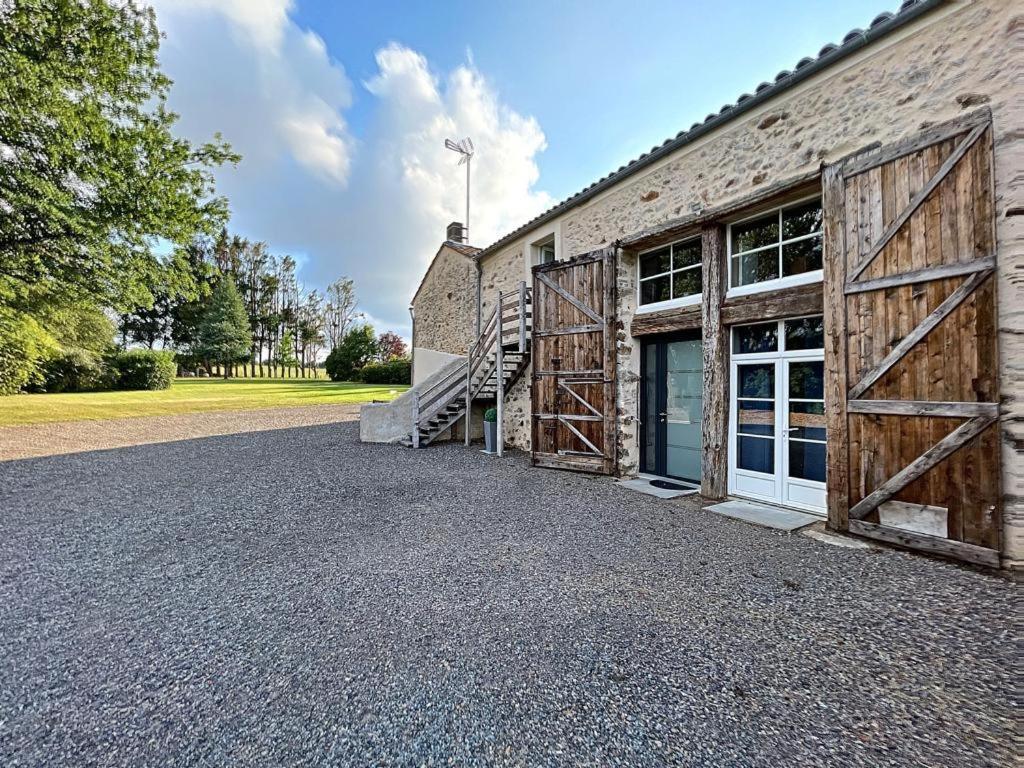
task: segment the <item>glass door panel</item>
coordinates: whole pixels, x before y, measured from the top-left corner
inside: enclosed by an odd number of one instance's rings
[[[785,443],[785,469],[783,485],[785,503],[821,508],[825,507],[826,427],[824,408],[823,360],[794,360],[786,362],[786,426],[783,432]]]
[[[735,490],[740,493],[775,501],[778,495],[776,446],[777,420],[776,362],[770,361],[738,364],[735,369]]]
[[[645,472],[700,484],[701,474],[702,364],[702,343],[698,337],[675,340],[657,340],[643,343],[642,352],[642,399],[640,411],[642,420],[641,469]]]
[[[700,483],[701,471],[702,367],[702,344],[699,340],[668,342],[666,346],[665,474],[695,483]]]

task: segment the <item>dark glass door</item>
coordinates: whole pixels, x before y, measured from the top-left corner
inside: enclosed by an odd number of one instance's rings
[[[641,445],[641,469],[645,472],[699,484],[701,475],[702,359],[701,337],[694,332],[646,342],[642,346]]]

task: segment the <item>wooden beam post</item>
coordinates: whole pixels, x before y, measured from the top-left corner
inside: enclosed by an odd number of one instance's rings
[[[841,165],[837,164],[824,168],[822,184],[824,228],[823,243],[823,267],[824,361],[824,393],[827,435],[826,491],[827,495],[828,526],[834,530],[847,531],[849,526],[849,432],[847,406],[847,329],[845,288],[847,267],[846,250],[845,183]]]
[[[521,280],[519,291],[518,311],[519,325],[519,346],[518,350],[521,355],[525,352],[526,342],[526,282]]]
[[[504,434],[503,425],[504,375],[504,367],[502,338],[503,332],[501,312],[502,302],[502,292],[499,291],[497,301],[498,310],[497,315],[496,350],[496,363],[495,367],[496,383],[496,400],[497,420],[496,425],[497,453],[500,458],[503,454],[503,444]]]
[[[703,360],[702,465],[701,494],[714,499],[724,498],[728,491],[728,430],[730,401],[728,329],[722,324],[721,308],[726,292],[726,266],[725,233],[723,225],[712,223],[702,228],[702,260],[703,282],[701,306],[703,333],[702,342]]]

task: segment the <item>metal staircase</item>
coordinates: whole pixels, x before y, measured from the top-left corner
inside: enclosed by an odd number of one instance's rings
[[[464,422],[465,444],[470,444],[472,409],[466,406],[473,403],[493,404],[498,412],[498,455],[502,452],[502,414],[505,395],[526,370],[530,355],[530,332],[532,328],[532,290],[523,281],[515,292],[499,293],[495,307],[483,323],[480,336],[469,350],[466,361],[442,379],[423,391],[415,394],[412,433],[401,442],[407,447],[422,448],[450,430],[461,418]]]

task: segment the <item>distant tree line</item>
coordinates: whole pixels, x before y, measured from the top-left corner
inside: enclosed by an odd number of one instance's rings
[[[0,395],[25,390],[52,391],[126,386],[168,386],[168,367],[230,374],[238,369],[274,376],[290,370],[303,375],[360,328],[353,282],[342,277],[323,292],[304,289],[296,277],[295,259],[270,254],[266,245],[227,234],[228,201],[215,192],[213,169],[242,159],[218,136],[197,145],[173,134],[178,117],[166,107],[171,82],[158,68],[159,34],[153,9],[137,0],[76,0],[0,0]],[[373,340],[378,350],[368,358],[361,351],[347,371],[353,376],[375,358],[405,354],[394,342]]]

